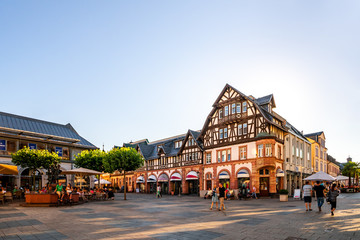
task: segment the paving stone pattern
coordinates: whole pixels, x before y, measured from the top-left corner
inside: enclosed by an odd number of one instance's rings
[[[306,240],[314,239],[318,240],[327,239],[360,239],[360,194],[342,194],[338,200],[338,207],[334,217],[330,216],[329,205],[325,204],[321,213],[316,212],[314,201],[312,212],[306,212],[302,201],[289,199],[289,202],[281,202],[277,199],[237,200],[225,201],[226,211],[209,210],[211,201],[194,196],[164,196],[160,199],[156,199],[153,195],[127,193],[128,200],[124,202],[122,194],[116,194],[116,200],[110,201],[93,202],[69,207],[20,207],[19,203],[0,205],[0,239],[27,239],[32,240],[53,239],[57,240],[72,239],[86,240],[99,239],[227,239],[257,239]]]

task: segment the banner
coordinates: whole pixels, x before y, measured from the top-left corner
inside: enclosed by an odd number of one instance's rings
[[[61,147],[56,147],[55,150],[58,155],[58,156],[62,157],[63,155],[63,148]]]
[[[0,140],[0,150],[5,151],[6,149],[6,140]]]
[[[37,149],[37,144],[31,143],[29,143],[29,148],[32,149]]]

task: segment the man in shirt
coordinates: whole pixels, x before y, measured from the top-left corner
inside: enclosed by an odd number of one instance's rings
[[[324,202],[325,191],[325,187],[319,183],[321,182],[319,181],[317,181],[316,184],[313,189],[315,191],[316,195],[317,201],[319,212],[321,211],[321,208]]]
[[[226,210],[224,205],[225,191],[225,186],[224,188],[220,182],[219,184],[219,196],[220,204],[219,211],[221,211],[222,206],[224,211],[225,210]]]
[[[55,189],[56,193],[57,195],[58,193],[59,198],[61,198],[63,190],[63,187],[61,182],[59,182],[56,186],[56,191]]]
[[[309,181],[306,181],[306,185],[303,186],[303,194],[306,210],[307,211],[312,211],[311,205],[312,199],[312,187],[309,183]]]

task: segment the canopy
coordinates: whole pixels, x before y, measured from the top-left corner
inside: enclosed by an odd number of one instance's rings
[[[335,178],[328,174],[322,171],[320,171],[316,173],[304,179],[304,180],[313,181],[335,181]]]
[[[284,175],[285,175],[283,170],[279,168],[278,170],[277,168],[276,177],[284,177]]]
[[[86,176],[84,175],[100,175],[103,173],[96,171],[84,168],[77,168],[75,169],[63,171],[62,170],[61,174],[68,175],[75,174],[82,175]]]
[[[167,175],[165,174],[161,174],[158,179],[158,182],[168,182],[168,180],[169,180]]]
[[[190,171],[186,176],[186,180],[198,180],[198,174],[194,171]]]
[[[18,171],[17,166],[4,164],[0,164],[0,175],[18,175]]]
[[[230,179],[230,178],[229,174],[225,171],[221,171],[223,172],[220,172],[219,177],[219,179]]]
[[[237,175],[237,178],[249,178],[250,175],[249,174],[247,170],[245,169],[243,169],[239,171]]]
[[[101,178],[100,181],[100,183],[101,185],[106,184],[111,184],[111,182]],[[96,178],[94,182],[96,184],[98,184],[98,180]]]
[[[143,176],[139,176],[136,181],[136,183],[145,183],[145,180]]]
[[[179,173],[175,173],[171,176],[170,181],[181,181],[182,179],[180,174]]]
[[[334,178],[339,181],[345,180],[349,180],[349,177],[341,175],[338,176]]]
[[[150,175],[148,178],[147,182],[150,183],[156,183],[157,179],[155,175]]]

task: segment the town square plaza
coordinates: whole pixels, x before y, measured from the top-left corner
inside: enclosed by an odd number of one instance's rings
[[[18,203],[0,205],[0,239],[117,239],[284,239],[360,239],[360,193],[348,194],[342,194],[338,199],[338,207],[333,218],[329,214],[329,205],[325,204],[321,213],[317,212],[317,206],[313,200],[313,212],[305,212],[303,201],[290,199],[286,202],[281,202],[277,199],[225,200],[226,211],[209,210],[211,200],[192,196],[165,196],[157,200],[153,194],[127,194],[127,200],[123,201],[123,194],[116,194],[115,200],[89,202],[81,205],[56,207],[20,207]]]

